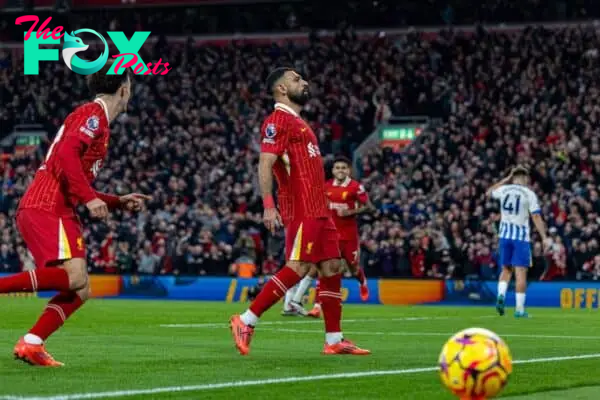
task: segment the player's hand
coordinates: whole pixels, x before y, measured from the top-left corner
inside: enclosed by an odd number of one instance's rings
[[[144,205],[144,201],[151,201],[152,197],[151,196],[138,193],[132,193],[120,197],[119,199],[124,209],[128,211],[138,212],[142,210]]]
[[[350,210],[340,209],[337,210],[337,215],[340,217],[346,217],[350,216]]]
[[[283,225],[281,216],[276,208],[268,208],[264,210],[263,218],[263,222],[265,226],[270,232],[274,234],[277,229]]]
[[[109,213],[107,205],[105,202],[98,198],[96,198],[86,203],[86,207],[87,207],[90,213],[91,217],[104,220],[108,217]]]

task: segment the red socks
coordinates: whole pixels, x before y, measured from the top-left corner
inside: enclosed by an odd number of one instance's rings
[[[324,318],[326,333],[336,333],[341,332],[342,303],[341,286],[342,278],[340,273],[330,277],[320,277],[320,292],[319,297]]]
[[[360,267],[359,266],[356,274],[355,277],[361,285],[364,285],[366,282],[366,277],[363,268]]]
[[[76,310],[80,308],[83,302],[79,296],[75,292],[69,291],[63,291],[51,299],[46,308],[38,320],[29,333],[38,336],[44,341],[53,333],[61,327],[64,323]]]
[[[314,302],[315,304],[319,304],[321,303],[320,296],[320,279],[318,279],[316,284]]]
[[[280,300],[284,296],[288,289],[297,284],[302,278],[292,269],[286,266],[282,269],[267,282],[264,287],[250,306],[249,310],[258,317]]]
[[[62,291],[66,291],[70,290],[69,283],[68,273],[63,269],[59,268],[48,267],[19,273],[8,277],[0,278],[0,293],[29,292],[46,291],[51,290]]]

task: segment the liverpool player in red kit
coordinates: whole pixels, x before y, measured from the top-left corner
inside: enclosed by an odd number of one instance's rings
[[[342,257],[346,262],[351,272],[359,282],[361,299],[367,302],[369,295],[366,278],[363,270],[359,264],[359,250],[360,252],[358,225],[356,216],[372,209],[364,186],[350,177],[351,167],[350,161],[344,157],[338,157],[334,162],[332,171],[334,178],[326,182],[326,192],[329,202],[329,207],[332,211],[333,219],[340,236],[340,250]]]
[[[316,137],[311,128],[299,115],[303,105],[309,100],[309,85],[294,69],[280,68],[272,72],[267,80],[267,86],[276,101],[275,108],[262,125],[262,140],[259,164],[259,180],[264,206],[264,223],[271,232],[280,227],[283,222],[273,199],[273,174],[277,179],[279,190],[286,196],[278,198],[280,208],[285,215],[291,209],[293,216],[292,221],[286,221],[286,266],[268,281],[246,312],[231,317],[230,326],[236,347],[242,355],[248,354],[255,326],[262,314],[280,300],[290,288],[299,282],[312,266],[318,266],[321,276],[321,297],[326,333],[323,354],[342,354],[365,355],[371,352],[361,349],[343,337],[341,329],[342,300],[341,295],[341,265],[337,232],[329,211],[325,191],[325,179],[322,159]]]
[[[343,156],[336,158],[333,165],[332,172],[334,178],[326,182],[326,193],[329,203],[329,207],[332,211],[332,216],[340,237],[339,245],[341,254],[353,276],[358,280],[361,300],[368,301],[369,293],[366,277],[363,270],[359,264],[360,249],[358,227],[356,216],[372,209],[365,189],[362,184],[350,178],[351,166],[350,160]],[[320,286],[317,282],[317,293],[315,297],[315,304],[312,310],[307,314],[301,303],[302,296],[311,285],[313,280],[316,276],[316,271],[311,271],[301,282],[290,305],[298,314],[319,318],[321,314],[321,306],[319,300]]]
[[[0,279],[0,293],[50,291],[59,291],[57,295],[51,299],[40,318],[27,334],[19,340],[14,350],[14,357],[32,365],[55,367],[63,365],[45,351],[44,341],[54,332],[89,298],[90,290],[81,225],[74,209],[79,204],[85,205],[93,218],[106,219],[110,209],[122,208],[134,211],[140,210],[148,196],[133,194],[120,197],[97,192],[92,188],[91,183],[103,164],[110,138],[109,123],[125,110],[130,94],[130,81],[127,73],[120,75],[106,75],[112,63],[108,63],[100,71],[88,77],[88,88],[97,96],[95,100],[78,107],[64,121],[47,153],[46,158],[20,202],[16,216],[17,226],[36,263],[36,270],[21,273]]]

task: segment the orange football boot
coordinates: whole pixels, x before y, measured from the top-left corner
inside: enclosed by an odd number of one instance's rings
[[[312,309],[312,310],[307,313],[306,316],[318,319],[322,318],[321,317],[321,307],[315,304]]]
[[[46,350],[43,344],[39,345],[29,344],[24,341],[24,338],[21,338],[16,345],[13,352],[15,359],[17,359],[34,366],[53,367],[62,367],[64,364],[55,360]]]
[[[369,297],[369,290],[365,280],[365,284],[363,285],[359,285],[360,293],[360,297],[363,302],[364,302],[368,301]]]
[[[247,355],[250,350],[250,343],[252,339],[254,332],[254,328],[243,323],[239,315],[233,315],[230,320],[230,327],[231,331],[236,347],[241,355]]]
[[[359,348],[350,341],[343,339],[342,341],[332,345],[325,344],[322,354],[327,355],[369,355],[372,353],[368,350]]]

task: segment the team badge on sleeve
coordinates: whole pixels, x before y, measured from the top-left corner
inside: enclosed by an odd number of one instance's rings
[[[82,132],[91,138],[94,139],[95,135],[95,130],[96,132],[99,128],[99,119],[97,116],[93,116],[88,118],[85,124],[85,126],[80,127],[80,131]]]
[[[99,127],[99,119],[97,116],[93,116],[89,118],[88,119],[86,123],[87,129],[94,131],[98,129]]]
[[[266,125],[265,134],[266,137],[271,139],[275,137],[276,135],[276,129],[274,124],[270,123]]]
[[[268,143],[273,144],[275,143],[274,138],[276,135],[276,128],[274,124],[272,123],[268,123],[265,129],[265,139],[263,139],[263,143]]]

